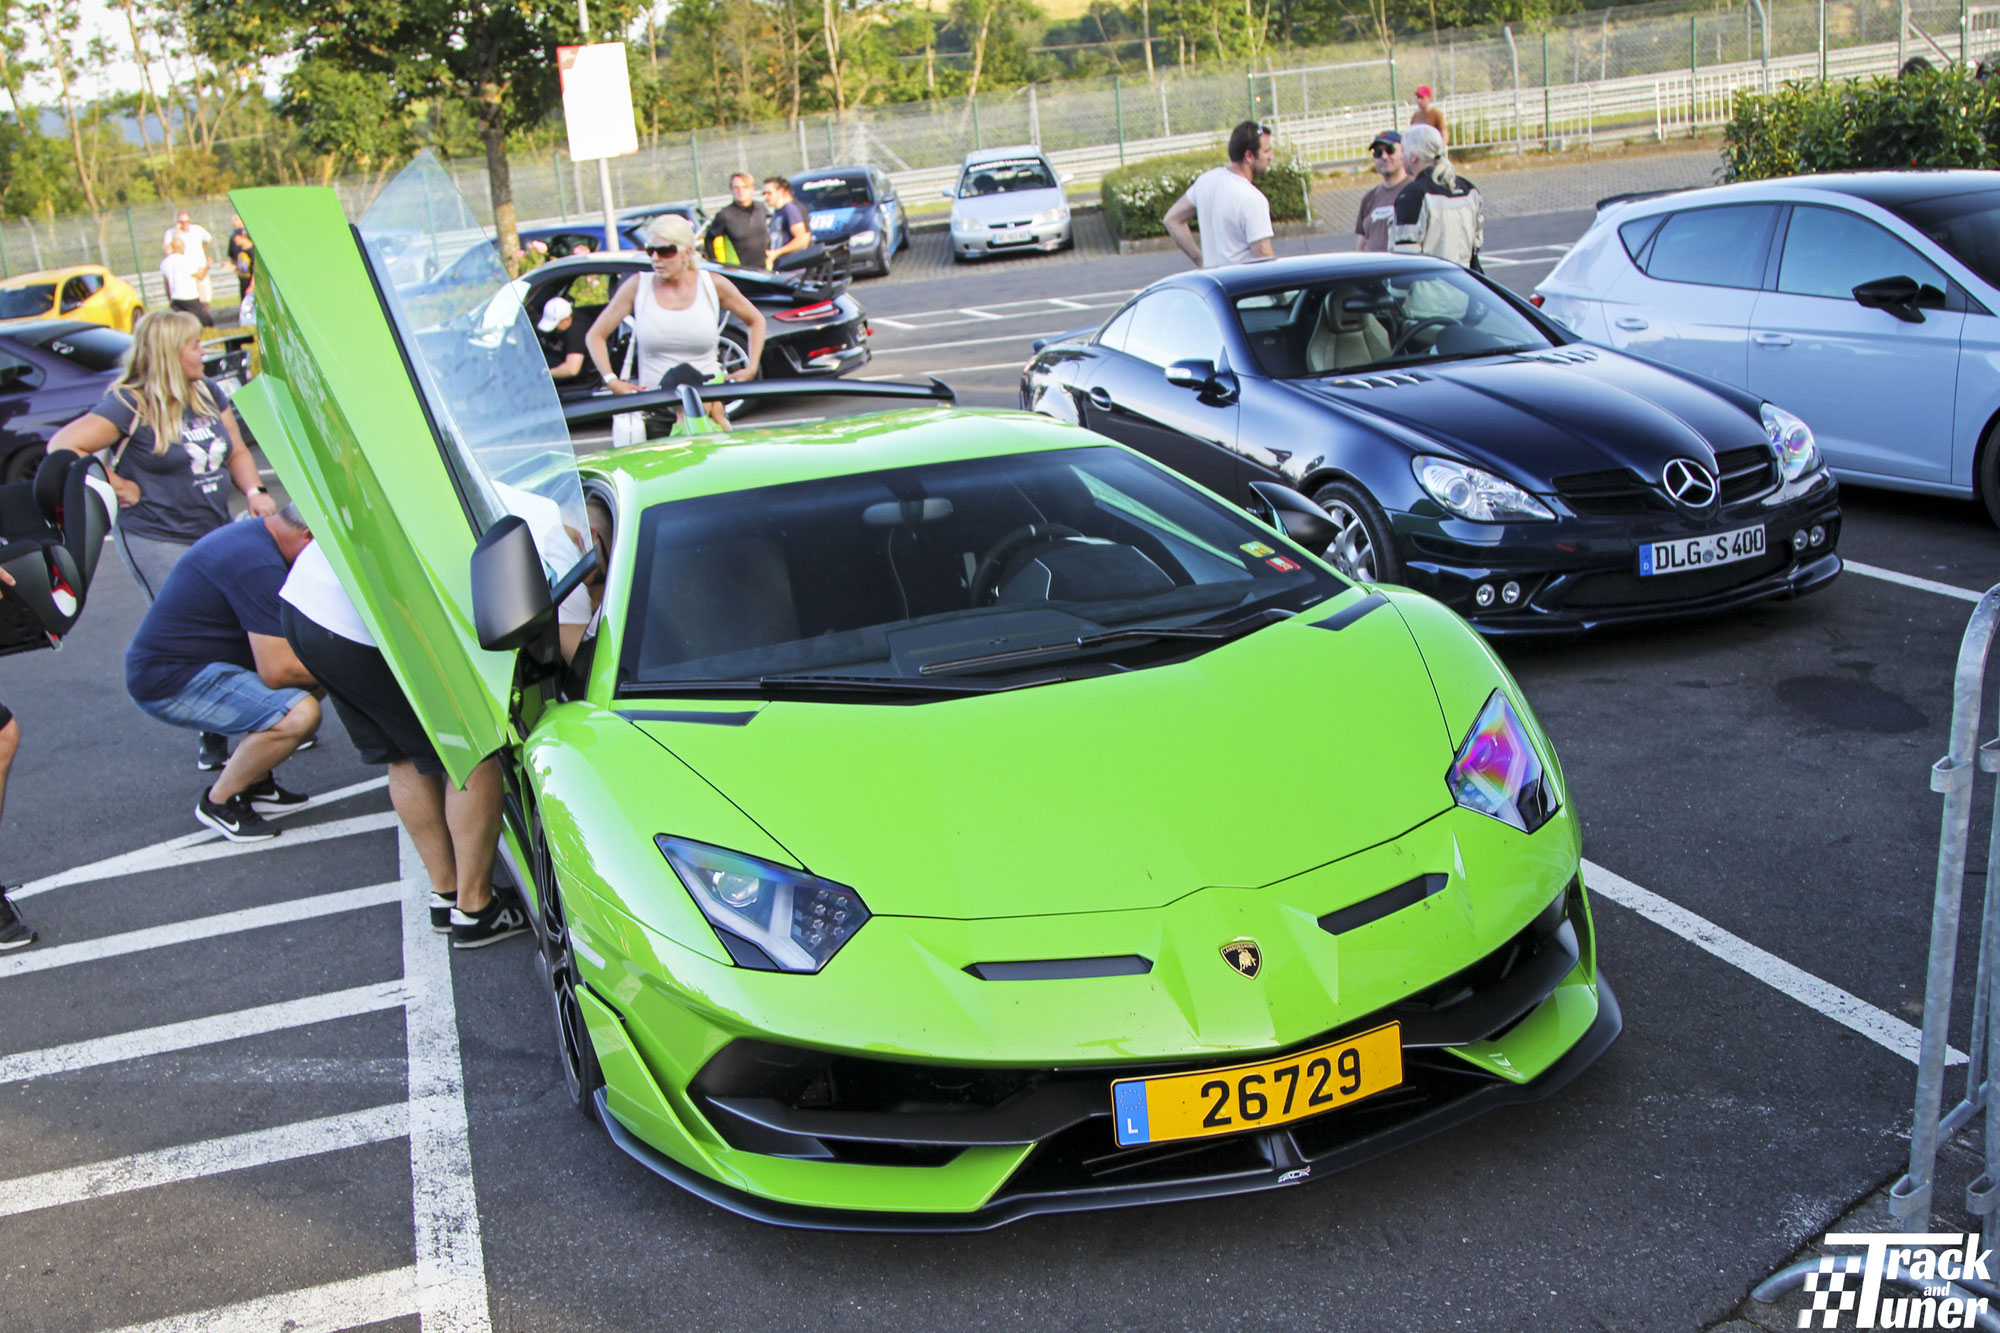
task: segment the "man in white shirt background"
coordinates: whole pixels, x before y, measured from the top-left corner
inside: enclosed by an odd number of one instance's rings
[[[185,241],[170,233],[167,242],[167,252],[160,266],[171,308],[195,315],[205,327],[215,327],[210,307],[200,294],[207,278],[206,265],[198,266]]]
[[[1176,244],[1198,267],[1208,268],[1274,257],[1269,201],[1252,182],[1270,170],[1274,154],[1271,130],[1255,121],[1243,121],[1232,130],[1228,143],[1229,164],[1204,172],[1168,210],[1163,223]],[[1191,219],[1199,229],[1199,241],[1189,228]]]
[[[199,298],[204,305],[213,304],[213,292],[209,269],[213,256],[214,238],[206,228],[192,222],[189,213],[182,211],[177,214],[175,225],[166,231],[163,241],[163,249],[170,249],[173,241],[178,238],[182,241],[185,251],[201,274],[198,280]]]

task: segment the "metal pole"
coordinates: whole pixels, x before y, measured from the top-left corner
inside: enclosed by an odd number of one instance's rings
[[[1549,35],[1545,30],[1542,40],[1542,81],[1544,96],[1544,127],[1543,142],[1545,152],[1551,149],[1552,128],[1551,97],[1549,85],[1550,65],[1550,46]]]
[[[554,178],[558,202],[559,215],[565,223],[568,217],[567,206],[560,167],[560,150],[552,152],[551,163],[552,174]]]
[[[1819,78],[1822,83],[1826,82],[1828,75],[1828,57],[1826,7],[1826,0],[1818,0],[1818,38]]]
[[[1122,168],[1125,164],[1125,139],[1122,97],[1122,84],[1118,75],[1114,74],[1114,102],[1116,129],[1119,153],[1119,163]]]
[[[1690,14],[1690,81],[1689,110],[1691,134],[1698,133],[1698,103],[1697,90],[1698,68],[1698,39],[1697,16]]]
[[[128,242],[131,248],[135,272],[141,279],[143,292],[143,270],[140,266],[140,253],[136,238],[136,234],[131,206],[128,204],[124,206],[124,213],[128,234]]]
[[[598,158],[597,166],[603,217],[604,250],[616,251],[619,247],[608,158]],[[590,31],[586,0],[576,0],[582,39],[586,45],[589,41]]]
[[[1899,0],[1899,22],[1897,40],[1897,63],[1899,72],[1907,59],[1906,47],[1909,24],[1909,15],[1908,0]]]
[[[689,136],[689,153],[691,174],[694,179],[694,187],[692,197],[698,205],[702,196],[702,189],[701,185],[702,175],[699,158],[697,136],[692,130]]]
[[[827,143],[828,159],[830,166],[838,157],[833,117],[829,115],[825,119],[825,128]]]
[[[1399,101],[1397,86],[1397,75],[1395,58],[1392,51],[1388,59],[1388,81],[1392,123],[1397,117],[1397,108]]]
[[[1255,77],[1254,68],[1246,67],[1246,85],[1248,117],[1253,120],[1257,119],[1257,101],[1254,81]]]
[[[1764,0],[1751,0],[1761,20],[1761,80],[1760,91],[1768,94],[1770,90],[1770,24],[1768,10]]]
[[[1041,140],[1037,92],[1036,85],[1030,82],[1027,89],[1027,108],[1031,143],[1038,148],[1041,147]]]
[[[1969,52],[1969,0],[1961,0],[1960,6],[1959,29],[1960,63],[1968,67],[1972,65]]]
[[[4,238],[4,224],[0,222],[0,277],[11,277],[11,268],[6,256]],[[143,286],[143,273],[139,275]]]
[[[978,102],[975,95],[971,105],[975,144],[975,151],[983,148],[983,133],[980,119]]]
[[[1511,30],[1511,25],[1503,25],[1503,32],[1509,49],[1512,81],[1512,104],[1516,153],[1523,152],[1519,61],[1517,44]]]

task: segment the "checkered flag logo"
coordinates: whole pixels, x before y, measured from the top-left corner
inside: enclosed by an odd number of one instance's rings
[[[1840,1313],[1854,1310],[1859,1292],[1848,1287],[1848,1279],[1860,1273],[1863,1260],[1861,1255],[1840,1257],[1828,1256],[1820,1258],[1818,1272],[1805,1275],[1804,1291],[1812,1295],[1812,1309],[1800,1311],[1797,1328],[1812,1328],[1815,1314],[1823,1316],[1819,1327],[1825,1329],[1838,1328]]]

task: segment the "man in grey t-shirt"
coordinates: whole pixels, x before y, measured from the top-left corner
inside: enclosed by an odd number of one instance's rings
[[[1357,248],[1362,251],[1385,252],[1389,250],[1388,233],[1394,218],[1396,200],[1411,180],[1404,163],[1399,132],[1391,130],[1377,136],[1370,147],[1374,170],[1381,176],[1381,183],[1367,191],[1360,204],[1356,222]]]

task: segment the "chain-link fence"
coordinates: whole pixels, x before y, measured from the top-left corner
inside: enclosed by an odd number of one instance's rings
[[[1798,79],[1891,72],[1917,54],[1939,65],[2000,49],[2000,5],[1972,6],[1964,0],[1749,0],[1735,7],[1693,9],[1672,1],[1570,15],[1534,32],[1506,27],[1450,31],[1402,42],[1391,58],[1365,44],[1284,53],[1254,66],[1174,68],[1153,78],[1115,76],[987,93],[978,97],[867,107],[836,116],[718,128],[643,142],[640,152],[610,162],[615,201],[621,206],[692,197],[722,203],[729,173],[786,174],[842,163],[871,162],[890,172],[911,206],[949,184],[963,155],[977,148],[1036,143],[1079,185],[1129,161],[1209,146],[1246,116],[1273,122],[1283,142],[1315,163],[1359,162],[1376,131],[1407,120],[1415,86],[1434,87],[1455,149],[1552,147],[1684,134],[1723,122],[1736,90]],[[149,300],[163,300],[157,266],[173,204],[0,223],[0,272],[91,262],[142,277]],[[510,173],[522,222],[590,217],[599,206],[595,169],[557,152],[513,157]],[[483,222],[492,223],[483,159],[447,164],[456,185]],[[335,182],[351,217],[367,207],[384,174]],[[228,231],[228,201],[217,199],[182,204],[220,239]]]

